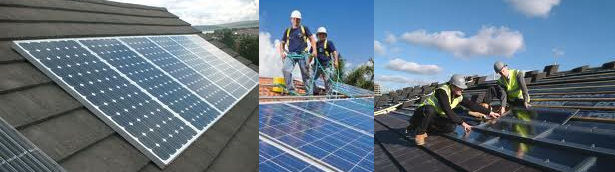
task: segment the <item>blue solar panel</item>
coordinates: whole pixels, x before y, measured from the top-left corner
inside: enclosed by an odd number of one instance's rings
[[[235,81],[239,83],[246,88],[253,88],[257,83],[247,76],[243,74],[237,69],[232,67],[226,62],[221,60],[213,54],[208,51],[204,48],[198,45],[193,41],[189,38],[185,36],[172,36],[171,38],[175,41],[183,46],[183,47],[197,55],[220,71],[221,71]]]
[[[337,100],[327,101],[330,103],[351,109],[357,111],[361,113],[369,116],[373,116],[374,109],[373,102],[370,103],[367,98],[363,99],[347,99]]]
[[[18,44],[32,63],[44,72],[109,125],[149,156],[154,157],[155,162],[167,163],[191,142],[196,136],[197,132],[171,111],[148,95],[134,83],[130,81],[117,71],[113,69],[75,41],[71,40],[58,40],[60,41],[20,42]]]
[[[161,48],[147,38],[140,37],[136,38],[121,38],[120,40],[124,42],[129,46],[155,64],[164,71],[180,82],[184,84],[191,90],[199,95],[211,103],[218,109],[223,112],[230,108],[237,99],[224,90],[215,83],[213,82],[211,78],[207,78],[200,74],[194,69],[190,67]]]
[[[326,117],[330,119],[341,123],[348,126],[373,134],[374,127],[373,126],[373,110],[368,112],[368,111],[361,112],[356,110],[351,107],[345,107],[336,105],[323,101],[306,101],[308,102],[303,102],[289,103],[305,110],[313,112]],[[346,100],[337,100],[340,102]],[[371,115],[368,114],[371,113]]]
[[[34,171],[39,172],[66,171],[52,159],[36,147],[22,135],[4,120],[0,118],[0,171]]]
[[[252,82],[253,87],[247,88],[229,77],[223,72],[208,64],[204,57],[200,57],[166,36],[142,36],[138,37],[115,37],[14,41],[14,48],[106,123],[161,167],[167,165],[204,132],[253,88],[259,83]],[[190,37],[190,46],[194,46],[194,39]],[[244,76],[244,74],[237,72],[236,76]],[[248,82],[251,78],[243,77]],[[176,36],[181,37],[189,38],[189,36]]]
[[[221,113],[213,108],[206,102],[201,100],[200,96],[194,94],[181,85],[172,78],[156,68],[153,64],[149,63],[143,58],[131,50],[116,39],[97,39],[93,40],[78,40],[84,45],[108,63],[144,89],[182,117],[190,122],[197,129],[202,130]]]
[[[205,77],[213,79],[212,81],[216,83],[221,85],[223,89],[229,92],[235,97],[241,97],[247,93],[248,89],[244,87],[234,80],[226,75],[221,71],[216,68],[207,61],[203,60],[203,58],[196,55],[186,49],[181,45],[171,39],[167,37],[150,37],[150,39],[168,52],[172,54],[186,64],[205,76]]]
[[[323,171],[317,168],[310,164],[284,151],[261,140],[259,140],[259,171]]]
[[[258,73],[254,71],[245,65],[244,65],[240,62],[212,44],[206,41],[200,37],[199,36],[191,35],[193,36],[188,36],[192,41],[198,45],[199,45],[204,48],[216,57],[225,62],[226,62],[234,68],[237,69],[243,74],[247,76],[253,81],[258,84]]]
[[[364,133],[340,124],[333,122],[329,119],[295,108],[286,104],[261,104],[259,107],[259,130],[262,134],[274,139],[279,142],[297,149],[302,152],[311,156],[340,170],[347,171],[373,171],[373,137]]]

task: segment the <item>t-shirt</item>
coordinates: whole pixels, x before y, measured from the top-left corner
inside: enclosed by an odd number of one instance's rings
[[[322,41],[320,40],[316,42],[317,55],[319,62],[320,63],[324,65],[328,65],[328,63],[333,57],[333,52],[337,50],[336,49],[332,41],[328,40],[327,41],[327,46],[325,50],[324,45],[324,40]],[[326,55],[325,51],[329,52],[329,56],[326,56]]]
[[[288,42],[288,48],[289,52],[302,53],[308,45],[307,44],[303,36],[304,36],[302,32],[301,27],[293,28],[291,26],[290,30]],[[305,31],[305,36],[309,39],[312,35],[307,26],[303,26]],[[287,40],[287,36],[286,32],[286,28],[283,33],[282,41],[286,41]]]

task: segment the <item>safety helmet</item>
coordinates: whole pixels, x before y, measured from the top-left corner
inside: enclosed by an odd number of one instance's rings
[[[289,17],[293,18],[296,18],[301,19],[301,14],[298,10],[294,10],[291,12],[291,16]]]
[[[493,66],[496,73],[499,73],[503,68],[507,66],[506,64],[500,61],[498,61],[494,63],[494,66]]]
[[[317,34],[324,33],[322,34],[327,34],[327,31],[325,27],[319,27],[317,30]]]
[[[462,89],[466,89],[467,87],[465,79],[466,78],[462,75],[458,74],[454,74],[451,78],[448,83],[453,85],[457,87]]]

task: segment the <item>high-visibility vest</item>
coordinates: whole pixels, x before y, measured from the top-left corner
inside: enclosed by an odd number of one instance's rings
[[[504,88],[507,94],[507,98],[508,100],[512,100],[518,98],[523,98],[523,93],[519,84],[519,82],[517,79],[517,75],[519,71],[520,70],[512,69],[509,71],[508,80],[504,77],[500,77],[497,81],[497,82],[500,86]],[[524,101],[528,101],[530,100],[526,100]]]
[[[449,85],[448,84],[444,84],[432,92],[432,94],[419,106],[429,105],[433,105],[437,113],[441,116],[446,118],[447,116],[440,106],[438,102],[437,95],[436,97],[435,91],[439,89],[444,90],[448,98],[448,99],[451,109],[455,108],[463,99],[463,96],[461,95],[453,99],[452,100],[451,93],[451,89]]]
[[[300,26],[300,27],[302,34],[302,36],[305,41],[306,45],[309,44],[308,38],[306,34],[305,29],[303,25]],[[285,47],[288,49],[291,28],[287,28],[286,33],[286,38],[285,45],[286,43]],[[304,51],[308,51],[309,49],[307,45]]]

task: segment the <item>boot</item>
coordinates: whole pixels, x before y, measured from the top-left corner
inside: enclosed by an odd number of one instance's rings
[[[415,136],[415,141],[416,145],[421,146],[425,144],[425,139],[427,136],[427,135],[425,132],[424,134],[418,135]]]

